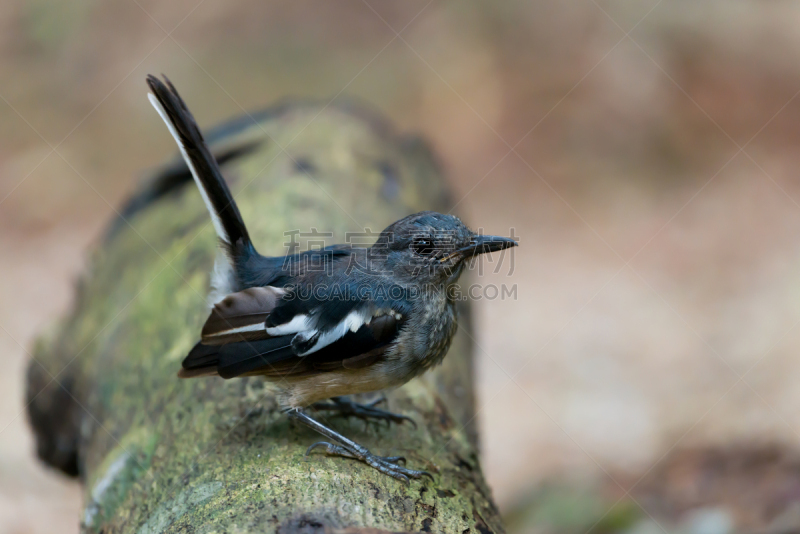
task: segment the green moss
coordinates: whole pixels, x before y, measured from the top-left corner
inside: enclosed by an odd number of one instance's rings
[[[158,438],[142,427],[128,433],[123,440],[115,448],[111,450],[93,473],[87,486],[86,503],[82,524],[85,529],[92,531],[96,530],[116,513],[118,507],[127,497],[131,489],[142,477],[147,475]]]

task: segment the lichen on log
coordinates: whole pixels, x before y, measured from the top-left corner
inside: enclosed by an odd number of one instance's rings
[[[28,372],[29,415],[36,435],[39,456],[48,464],[81,478],[85,488],[85,507],[80,522],[85,532],[281,532],[358,533],[405,532],[476,533],[502,532],[498,514],[480,469],[475,432],[471,344],[463,332],[458,334],[442,366],[387,395],[391,410],[411,416],[418,425],[369,426],[360,421],[330,417],[329,424],[378,453],[407,456],[409,466],[432,471],[435,480],[404,484],[355,461],[304,452],[319,436],[290,422],[279,409],[272,390],[259,378],[224,380],[217,378],[181,380],[175,376],[180,362],[196,340],[208,309],[205,301],[216,248],[215,235],[200,196],[192,185],[149,196],[93,253],[89,270],[80,282],[73,311],[37,343]],[[214,151],[251,147],[222,167],[257,246],[263,254],[285,254],[289,230],[332,232],[335,237],[324,244],[344,241],[346,232],[379,231],[389,223],[414,211],[446,209],[446,191],[442,176],[425,144],[416,138],[398,135],[385,123],[357,107],[292,102],[227,125],[209,136]],[[470,321],[466,305],[459,320]],[[176,172],[174,163],[162,172]]]

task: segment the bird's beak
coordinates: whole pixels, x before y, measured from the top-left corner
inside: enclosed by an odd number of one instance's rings
[[[455,256],[459,256],[462,260],[482,254],[503,250],[512,247],[519,245],[516,241],[510,238],[477,234],[473,236],[469,246],[461,248],[455,251],[441,260],[444,261],[451,259]]]
[[[476,234],[472,239],[470,245],[459,250],[464,257],[469,257],[501,250],[512,247],[517,246],[517,242],[510,238],[498,236],[493,236]]]

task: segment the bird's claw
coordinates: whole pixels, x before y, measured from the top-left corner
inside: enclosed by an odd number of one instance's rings
[[[406,458],[401,456],[383,457],[367,452],[360,452],[352,451],[345,447],[321,441],[313,444],[306,450],[306,456],[313,450],[319,447],[324,447],[327,454],[360,460],[364,462],[382,473],[402,481],[408,484],[410,478],[418,479],[424,476],[426,476],[433,480],[433,476],[426,471],[409,469],[398,464],[401,462],[405,464]]]

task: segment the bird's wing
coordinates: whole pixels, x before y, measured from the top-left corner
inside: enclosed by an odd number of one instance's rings
[[[292,345],[293,334],[254,340],[233,342],[220,345],[208,345],[201,342],[196,345],[184,361],[180,376],[185,377],[216,375],[226,378],[251,375],[261,375],[275,377],[284,377],[313,374],[343,369],[356,369],[370,365],[384,356],[391,343],[395,340],[404,322],[393,315],[383,315],[363,325],[356,331],[349,331],[334,342],[306,356],[298,355]]]
[[[233,342],[250,341],[271,337],[266,331],[265,321],[285,294],[285,290],[269,286],[251,288],[228,295],[214,306],[209,317],[203,327],[201,334],[201,342],[206,345],[220,345]]]
[[[334,298],[333,292],[343,285],[314,285],[315,290],[309,295],[273,287],[252,288],[229,295],[215,306],[202,331],[202,339],[185,358],[181,375],[187,377],[208,374],[218,374],[226,378],[248,374],[293,374],[298,370],[347,368],[365,364],[381,356],[398,332],[411,305],[402,299],[347,298],[347,289]]]
[[[342,278],[322,277],[308,279],[289,288],[289,292],[266,319],[266,333],[272,336],[294,335],[292,344],[298,356],[306,356],[324,348],[342,338],[349,332],[356,332],[375,318],[389,314],[400,320],[410,311],[411,307],[406,289],[391,283],[384,286],[377,282],[356,278]]]

